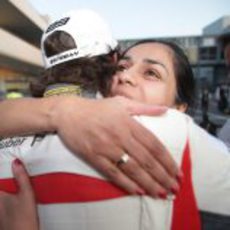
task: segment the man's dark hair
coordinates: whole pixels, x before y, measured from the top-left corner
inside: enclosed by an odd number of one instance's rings
[[[56,65],[51,68],[45,70],[41,77],[37,80],[31,83],[31,92],[34,97],[42,97],[47,87],[47,86],[58,83],[68,83],[73,84],[80,85],[83,90],[86,89],[90,91],[95,91],[99,90],[103,95],[106,95],[109,88],[110,80],[116,69],[115,64],[113,60],[113,56],[116,51],[115,49],[108,54],[92,57],[88,57],[80,58],[69,61]],[[77,45],[69,34],[63,31],[54,31],[44,42],[44,51],[47,57],[51,57],[52,56],[77,47]]]

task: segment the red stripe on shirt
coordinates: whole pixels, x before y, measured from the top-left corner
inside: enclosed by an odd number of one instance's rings
[[[182,169],[184,176],[179,193],[177,195],[174,201],[173,211],[172,224],[171,229],[174,230],[199,230],[201,229],[201,225],[199,213],[197,205],[193,188],[192,179],[192,165],[190,157],[190,151],[189,142],[187,142],[183,155],[182,164]]]
[[[34,190],[37,201],[42,204],[60,203],[73,202],[88,202],[97,201],[116,198],[122,197],[128,195],[126,192],[114,185],[108,182],[97,178],[75,174],[67,173],[50,173],[47,174],[31,177],[31,180]],[[13,193],[17,193],[17,186],[13,177],[8,179],[0,179],[0,190]]]

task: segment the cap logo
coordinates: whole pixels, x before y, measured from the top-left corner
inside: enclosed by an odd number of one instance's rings
[[[50,63],[51,65],[55,65],[57,63],[62,62],[62,61],[67,59],[70,60],[74,58],[76,55],[77,57],[79,52],[77,51],[73,51],[69,50],[71,51],[67,51],[63,53],[59,54],[54,57],[50,58]]]
[[[66,17],[61,19],[57,21],[56,21],[49,26],[46,31],[46,33],[50,32],[55,29],[59,27],[64,25],[69,21],[70,17]]]

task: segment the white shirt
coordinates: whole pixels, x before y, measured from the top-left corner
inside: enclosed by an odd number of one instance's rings
[[[169,150],[176,162],[180,165],[184,149],[188,139],[190,144],[191,152],[193,185],[199,209],[220,214],[230,215],[230,155],[226,146],[220,141],[214,138],[195,124],[190,117],[175,110],[169,110],[165,115],[158,117],[152,117],[140,116],[134,118],[156,135],[164,144]],[[48,204],[40,204],[39,208],[40,226],[42,230],[71,230],[75,229],[82,230],[141,230],[139,229],[148,230],[166,230],[170,229],[172,218],[173,196],[166,200],[155,199],[145,196],[141,197],[135,196],[120,196],[120,198],[88,202],[76,202],[70,203],[64,202]],[[93,179],[107,183],[105,178],[82,160],[71,153],[56,135],[47,135],[42,139],[32,144],[35,136],[7,139],[0,141],[0,185],[2,179],[12,178],[11,165],[12,160],[16,157],[21,159],[26,165],[30,175],[40,180],[40,187],[44,189],[42,181],[43,177],[49,177],[65,173],[68,175],[82,175],[90,180]],[[56,199],[52,193],[57,188],[49,183],[47,187],[51,195],[47,199]],[[89,191],[85,190],[83,196],[96,192],[96,188],[91,188]],[[59,188],[62,189],[67,189],[71,187],[71,183]],[[76,182],[76,193],[80,185]],[[64,200],[69,198],[64,196]]]

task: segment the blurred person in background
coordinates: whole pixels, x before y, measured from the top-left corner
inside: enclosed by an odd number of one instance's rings
[[[208,86],[204,86],[202,89],[201,96],[201,104],[202,112],[203,114],[207,114],[208,113],[209,105],[209,99],[210,95],[209,91]]]
[[[223,113],[227,113],[228,107],[228,98],[227,94],[228,96],[227,91],[225,85],[226,84],[224,84],[220,86],[219,90],[219,94],[218,107],[219,111]]]
[[[210,120],[208,112],[209,108],[210,98],[211,94],[210,96],[209,88],[207,84],[206,84],[202,87],[201,98],[201,105],[202,115],[202,119],[200,123],[200,126],[206,130],[211,134],[215,136],[216,136],[217,128],[218,128],[216,124]]]
[[[8,92],[6,94],[6,99],[13,99],[22,98],[24,96],[22,92],[21,92],[17,89],[10,89],[12,90],[8,90]]]
[[[218,134],[218,137],[227,144],[229,149],[230,149],[230,119],[229,117],[221,129]],[[227,71],[228,77],[228,83],[230,83],[230,41],[229,41],[227,45],[225,46],[224,53],[226,64],[228,72]],[[229,101],[228,99],[228,103],[230,103]],[[230,38],[228,39],[230,40]]]

